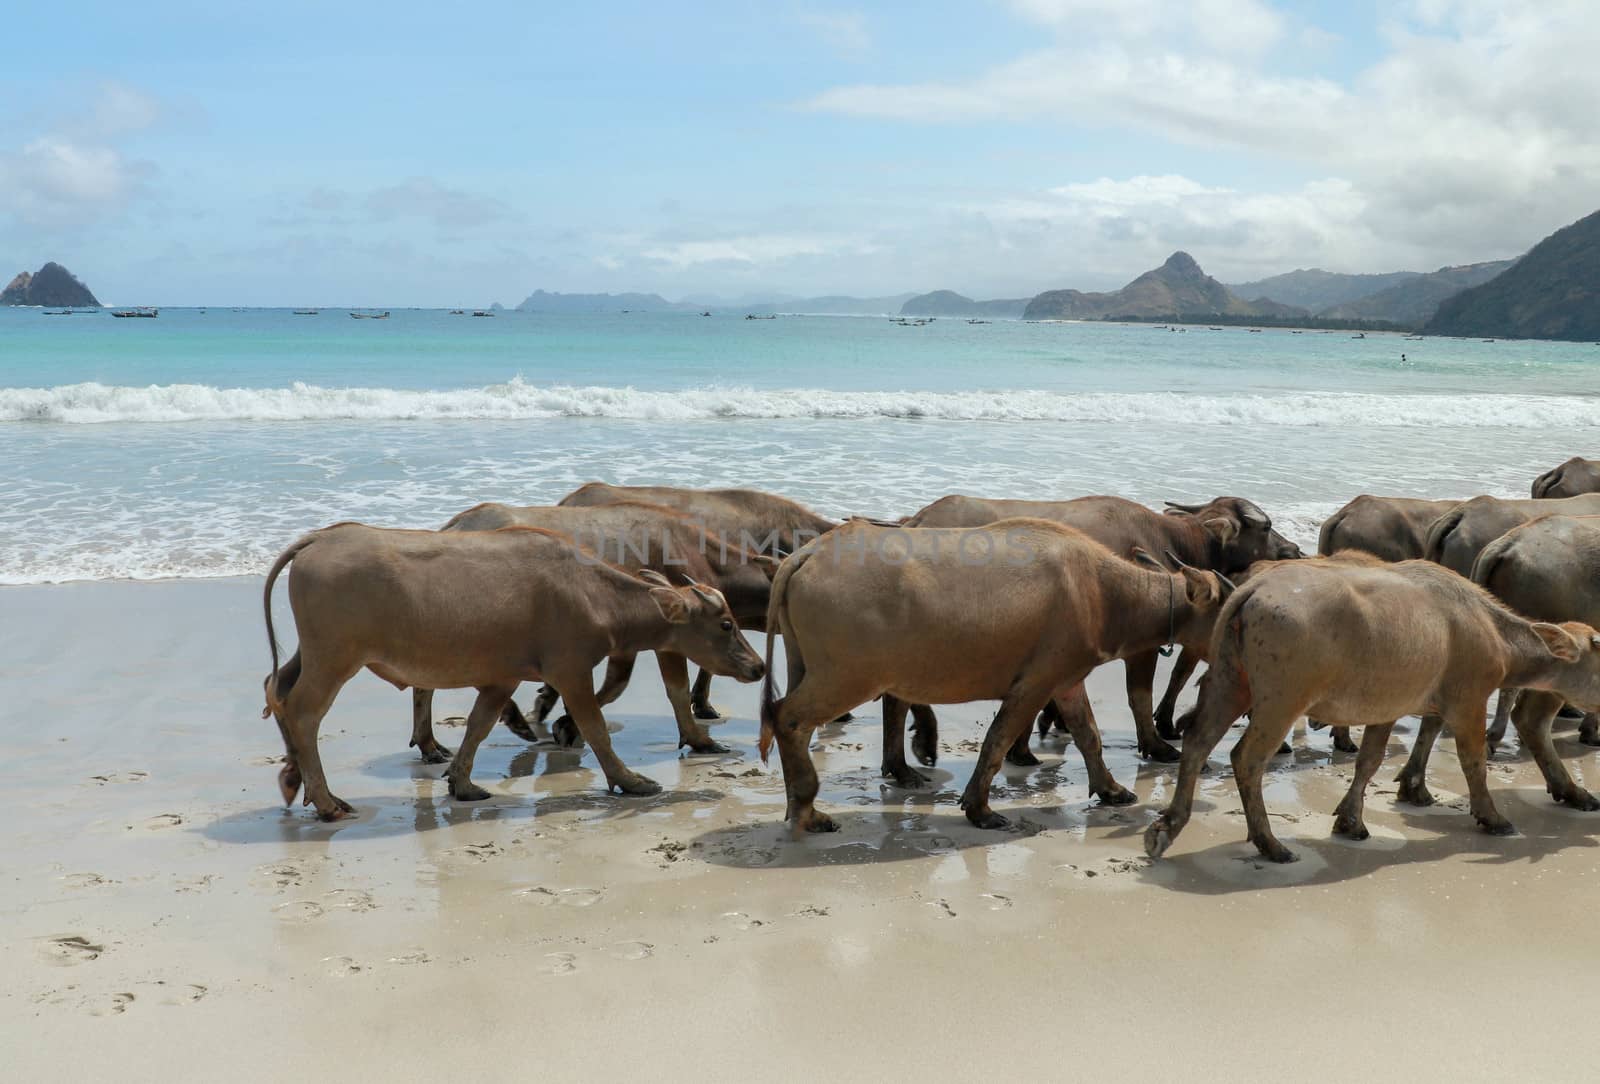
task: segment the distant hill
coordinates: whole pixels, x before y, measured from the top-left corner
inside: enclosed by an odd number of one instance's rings
[[[1030,301],[1026,298],[1016,299],[974,300],[949,290],[940,290],[910,298],[900,307],[899,314],[910,316],[983,317],[1020,318]]]
[[[900,294],[887,297],[863,298],[839,295],[805,298],[789,298],[781,301],[747,306],[723,306],[722,311],[757,314],[794,313],[817,315],[879,315],[899,313],[903,304],[913,295]]]
[[[1264,298],[1317,312],[1389,289],[1417,276],[1418,272],[1404,271],[1374,274],[1350,274],[1331,272],[1314,268],[1297,270],[1248,283],[1229,285],[1229,289],[1239,296],[1248,300]]]
[[[1423,325],[1434,313],[1442,302],[1465,289],[1488,282],[1513,265],[1512,259],[1441,268],[1434,272],[1414,275],[1388,289],[1319,311],[1317,315],[1335,319],[1379,320],[1414,327]]]
[[[48,262],[35,273],[21,272],[0,293],[0,305],[16,306],[31,305],[50,307],[99,307],[100,303],[86,286],[64,267],[54,262]]]
[[[1546,237],[1506,271],[1488,282],[1461,292],[1442,303],[1424,330],[1430,334],[1478,337],[1532,338],[1577,341],[1600,341],[1600,212],[1596,212]]]
[[[623,310],[657,312],[687,311],[692,307],[668,301],[656,294],[627,293],[615,294],[565,294],[537,290],[516,307],[520,312],[589,313],[616,312]]]
[[[1119,290],[1106,293],[1087,293],[1075,290],[1051,290],[1034,297],[1024,309],[1023,319],[1100,319],[1193,316],[1214,314],[1240,316],[1263,315],[1283,316],[1304,315],[1303,310],[1271,300],[1248,301],[1235,295],[1224,285],[1204,273],[1189,253],[1176,251],[1161,267],[1144,273]]]

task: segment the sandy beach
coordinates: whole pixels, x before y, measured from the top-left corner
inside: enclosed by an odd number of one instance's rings
[[[1480,835],[1459,799],[1464,783],[1447,742],[1433,759],[1434,809],[1396,807],[1392,780],[1416,721],[1402,723],[1368,801],[1369,842],[1330,839],[1331,815],[1355,758],[1330,752],[1327,733],[1295,733],[1295,753],[1276,760],[1266,797],[1300,863],[1280,868],[1254,859],[1221,747],[1189,830],[1165,861],[1145,859],[1139,833],[1166,798],[1176,767],[1138,763],[1118,664],[1097,671],[1090,685],[1112,769],[1140,804],[1102,809],[1088,796],[1081,759],[1054,736],[1040,746],[1041,769],[1006,768],[994,803],[1020,826],[1002,834],[973,830],[955,807],[993,704],[943,708],[945,750],[928,791],[904,792],[880,780],[877,708],[819,733],[820,802],[843,826],[836,835],[791,841],[783,822],[782,778],[755,755],[756,687],[716,683],[727,756],[681,757],[659,680],[647,659],[609,715],[620,755],[667,788],[655,799],[608,797],[588,752],[529,745],[498,728],[479,753],[477,778],[495,797],[461,805],[409,748],[409,697],[365,675],[347,686],[322,728],[331,784],[360,814],[333,826],[279,805],[274,781],[278,733],[259,717],[266,660],[257,579],[7,588],[0,595],[12,812],[0,883],[7,965],[0,981],[0,1037],[14,1078],[279,1080],[323,1075],[412,1080],[461,1073],[868,1079],[917,1073],[1046,1073],[1067,1077],[1224,1073],[1235,1079],[1343,1079],[1360,1066],[1393,1078],[1582,1075],[1572,1036],[1586,1004],[1598,816],[1554,807],[1530,761],[1512,748],[1491,761],[1490,785],[1521,834],[1504,840]],[[1565,729],[1556,742],[1581,780],[1595,761]],[[469,694],[440,694],[441,715],[464,714]]]

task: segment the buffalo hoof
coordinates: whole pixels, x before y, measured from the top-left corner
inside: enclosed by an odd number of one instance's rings
[[[833,720],[833,723],[840,724],[851,722],[855,718],[852,712],[847,711],[842,714]]]
[[[302,785],[302,777],[297,765],[287,764],[278,773],[278,785],[286,806],[291,806]]]
[[[1352,816],[1340,813],[1336,818],[1332,830],[1334,834],[1356,841],[1364,841],[1370,838],[1370,833],[1362,821]]]
[[[708,702],[701,702],[690,705],[693,717],[700,720],[715,720],[723,718],[723,714],[714,706]]]
[[[1040,765],[1042,761],[1029,749],[1025,747],[1020,749],[1012,748],[1005,755],[1005,762],[1016,766],[1031,767]]]
[[[882,775],[887,778],[892,778],[896,786],[905,789],[918,789],[926,786],[932,781],[929,777],[902,762],[898,765],[885,765],[882,770]]]
[[[1110,788],[1096,792],[1096,796],[1102,804],[1113,806],[1122,806],[1133,804],[1137,801],[1137,795],[1119,784],[1113,784]]]
[[[659,794],[662,789],[660,784],[640,774],[631,772],[627,775],[614,780],[608,780],[608,787],[627,795],[638,796],[648,796]]]
[[[563,715],[551,725],[552,738],[555,743],[566,748],[573,748],[584,744],[581,734],[570,715]]]
[[[1153,859],[1160,859],[1170,846],[1173,840],[1171,828],[1166,818],[1162,816],[1148,826],[1144,835],[1144,844],[1147,855]]]
[[[457,801],[475,802],[485,800],[491,797],[490,792],[485,789],[474,784],[469,780],[461,782],[450,780],[450,796]]]
[[[967,810],[966,815],[970,823],[978,828],[988,830],[1002,830],[1010,827],[1010,821],[1004,816],[986,807],[978,810]]]
[[[700,755],[709,755],[726,754],[730,752],[729,748],[711,738],[707,737],[699,740],[680,740],[679,749],[688,746],[692,753]]]
[[[1293,753],[1293,746],[1286,740],[1280,744],[1280,746],[1274,755],[1279,756],[1289,755]]]
[[[420,758],[423,763],[432,764],[442,764],[448,762],[453,757],[453,751],[436,743],[433,747],[419,749]]]
[[[516,736],[529,743],[536,743],[540,741],[540,737],[528,720],[519,713],[505,717],[504,721],[506,728]]]
[[[1157,736],[1152,742],[1146,742],[1142,740],[1139,743],[1139,752],[1142,757],[1153,761],[1170,763],[1178,761],[1181,757],[1181,751]]]
[[[1585,714],[1580,710],[1568,704],[1564,704],[1556,717],[1569,720],[1583,718]]]
[[[1513,824],[1503,816],[1497,814],[1491,818],[1481,817],[1477,818],[1479,825],[1485,833],[1496,836],[1509,836],[1515,834],[1516,830]]]
[[[1577,786],[1572,786],[1565,794],[1557,796],[1556,800],[1567,807],[1588,812],[1600,810],[1600,800],[1584,788]]]
[[[1397,801],[1414,806],[1425,807],[1435,804],[1435,799],[1422,780],[1403,776],[1398,779]]]
[[[355,815],[354,807],[347,802],[335,796],[329,795],[331,808],[325,809],[318,807],[317,812],[318,819],[325,822],[337,821]]]
[[[838,824],[829,816],[812,808],[795,815],[793,829],[797,837],[804,833],[818,834],[835,832],[839,830]]]
[[[1252,841],[1262,856],[1272,862],[1280,864],[1289,864],[1299,860],[1299,856],[1284,846],[1274,838],[1269,837]]]
[[[1158,711],[1154,718],[1157,736],[1170,741],[1179,740],[1182,736],[1174,722],[1171,713]]]
[[[1348,728],[1340,727],[1335,727],[1333,731],[1333,748],[1339,752],[1353,754],[1358,752],[1358,744],[1350,737]]]
[[[911,750],[918,762],[924,766],[933,766],[938,762],[937,737],[918,732],[913,734],[910,743]]]

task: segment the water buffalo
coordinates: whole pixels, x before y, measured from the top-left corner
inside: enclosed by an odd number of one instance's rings
[[[1532,498],[1555,499],[1600,492],[1600,461],[1575,457],[1541,475],[1532,483],[1531,494]]]
[[[670,576],[679,573],[721,591],[741,628],[762,630],[772,578],[778,565],[777,559],[720,542],[688,517],[661,506],[628,502],[597,507],[515,506],[485,502],[453,517],[441,530],[448,532],[493,530],[509,526],[537,527],[559,533],[606,561],[633,572],[650,569]],[[686,661],[678,654],[657,652],[657,661],[679,731],[680,745],[699,753],[727,753],[692,715]],[[413,689],[413,744],[427,763],[443,763],[451,753],[436,740],[432,730],[432,690]],[[602,707],[616,700],[627,686],[637,656],[625,653],[611,656],[597,699]],[[504,717],[509,728],[527,741],[539,738],[513,702],[507,702]],[[531,720],[541,725],[560,696],[555,686],[547,684],[540,692]],[[578,735],[569,715],[561,717],[553,729],[560,744],[575,745]]]
[[[1348,502],[1324,521],[1319,531],[1318,554],[1328,557],[1342,550],[1360,550],[1390,563],[1424,557],[1428,528],[1433,522],[1460,503],[1456,501],[1374,496],[1363,494]]]
[[[1211,665],[1198,719],[1187,738],[1172,803],[1145,831],[1145,850],[1155,858],[1165,852],[1189,820],[1196,785],[1210,752],[1235,720],[1248,711],[1252,719],[1230,755],[1252,842],[1270,861],[1289,862],[1297,857],[1272,835],[1261,789],[1264,765],[1300,715],[1307,713],[1341,725],[1366,727],[1350,790],[1336,811],[1335,832],[1358,840],[1368,837],[1362,818],[1364,789],[1377,769],[1396,719],[1411,713],[1438,713],[1451,723],[1475,818],[1491,834],[1508,834],[1513,828],[1495,807],[1487,788],[1483,712],[1489,693],[1508,684],[1551,691],[1587,706],[1600,706],[1600,636],[1589,625],[1536,623],[1520,617],[1477,585],[1426,560],[1384,564],[1364,554],[1347,554],[1334,558],[1282,563],[1258,573],[1234,594],[1217,621]]]
[[[788,669],[787,695],[779,700],[769,679],[762,692],[762,757],[777,740],[788,794],[787,819],[800,831],[832,831],[837,825],[813,806],[819,783],[807,749],[813,729],[846,709],[884,693],[917,705],[995,699],[1002,701],[961,804],[971,822],[983,828],[1002,828],[1007,822],[988,805],[989,786],[1005,752],[1047,702],[1076,687],[1101,662],[1153,651],[1170,642],[1203,649],[1228,585],[1214,573],[1184,568],[1180,574],[1153,570],[1125,560],[1077,530],[1040,519],[1010,519],[975,528],[917,532],[852,522],[785,560],[774,582],[767,623],[767,659],[779,634],[784,640]],[[1091,789],[1102,801],[1124,805],[1134,797],[1112,778],[1102,759],[1098,733],[1091,727],[1073,731],[1088,768]]]
[[[818,514],[795,501],[759,490],[744,488],[703,489],[673,486],[621,486],[597,481],[584,484],[560,499],[560,506],[596,506],[627,502],[646,502],[679,511],[689,516],[714,537],[736,546],[779,557],[795,551],[806,542],[838,527],[838,522]],[[695,718],[714,719],[720,716],[709,700],[710,674],[702,670],[694,681],[691,702]]]
[[[319,725],[340,689],[364,667],[399,688],[476,688],[465,737],[445,776],[453,799],[473,802],[490,796],[470,779],[476,750],[520,682],[547,679],[562,689],[580,732],[593,750],[610,786],[631,794],[657,794],[659,785],[625,766],[614,752],[592,684],[592,669],[603,659],[618,652],[665,651],[686,656],[717,673],[753,682],[763,676],[764,665],[746,643],[721,593],[702,585],[674,588],[657,572],[634,575],[593,558],[553,532],[521,527],[458,533],[381,529],[345,522],[302,536],[278,557],[267,576],[263,603],[273,668],[264,682],[267,709],[277,720],[288,754],[278,782],[286,804],[302,787],[322,820],[336,820],[354,811],[327,786],[318,749]],[[293,561],[288,590],[300,647],[281,669],[272,616],[274,580]]]
[[[1510,531],[1484,548],[1474,565],[1472,579],[1524,617],[1553,622],[1567,621],[1600,622],[1600,582],[1596,581],[1595,570],[1600,567],[1600,516],[1539,518]],[[1555,752],[1550,738],[1550,727],[1563,702],[1551,693],[1526,691],[1519,697],[1511,715],[1523,746],[1535,758],[1545,778],[1549,792],[1558,800],[1585,810],[1600,809],[1600,802],[1573,782]],[[1429,805],[1433,800],[1424,783],[1429,754],[1443,724],[1435,717],[1426,717],[1399,778],[1402,799],[1414,804]],[[1600,722],[1593,713],[1585,715],[1579,731],[1580,741],[1589,746],[1600,745]]]
[[[1203,505],[1168,503],[1164,515],[1132,501],[1112,496],[1092,496],[1062,501],[996,500],[952,494],[936,501],[904,520],[904,526],[932,528],[980,526],[1006,517],[1023,516],[1045,519],[1078,529],[1124,558],[1139,549],[1156,554],[1174,552],[1185,564],[1230,575],[1242,571],[1255,561],[1299,557],[1300,548],[1273,529],[1270,517],[1251,501],[1235,497],[1217,497]],[[1139,754],[1158,761],[1175,761],[1180,753],[1165,739],[1178,737],[1171,718],[1177,695],[1196,663],[1193,655],[1180,656],[1163,702],[1159,727],[1151,705],[1158,654],[1153,650],[1125,659],[1127,699],[1137,729]],[[1026,749],[1026,731],[1008,757],[1017,763],[1038,763]],[[1062,712],[1086,713],[1086,699],[1063,698]],[[925,749],[928,739],[920,734],[914,751]]]

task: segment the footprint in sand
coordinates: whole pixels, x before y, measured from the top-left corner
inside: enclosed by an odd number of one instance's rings
[[[91,776],[89,780],[97,785],[105,785],[111,783],[132,783],[141,782],[149,778],[149,772],[141,770],[131,770],[127,771],[115,771]]]
[[[439,858],[448,861],[475,863],[485,862],[504,853],[503,849],[496,843],[492,842],[485,842],[446,849],[440,852]]]
[[[284,921],[299,922],[310,921],[321,917],[326,913],[323,907],[314,901],[308,900],[296,900],[279,904],[272,909],[275,916]]]
[[[150,818],[143,822],[139,827],[147,831],[156,831],[168,829],[182,825],[184,821],[182,815],[174,813],[164,813]]]
[[[90,1015],[102,1017],[123,1014],[136,999],[132,992],[118,992],[107,995],[92,997],[84,1001],[84,1007]]]
[[[602,889],[586,888],[574,888],[555,890],[540,886],[517,890],[515,895],[538,906],[547,906],[554,903],[577,908],[587,908],[600,901],[604,894]]]
[[[649,943],[640,941],[624,941],[612,946],[610,954],[614,959],[630,961],[644,959],[653,955],[653,945]]]
[[[957,913],[946,900],[941,898],[935,900],[927,901],[925,905],[935,909],[935,913],[948,917],[953,918],[957,917]]]
[[[154,984],[159,1002],[164,1005],[179,1006],[197,1003],[209,993],[208,987],[199,984],[183,983],[169,983],[164,980],[157,980]]]
[[[291,887],[298,887],[302,882],[304,874],[298,867],[288,863],[272,863],[255,868],[252,885],[262,891],[279,891]]]
[[[71,966],[95,960],[105,951],[105,946],[91,941],[81,935],[69,934],[46,938],[40,947],[43,954],[52,961],[64,966]]]
[[[325,908],[347,910],[358,913],[362,913],[374,910],[378,906],[370,893],[362,890],[341,888],[332,890],[323,897]]]
[[[1012,900],[1007,896],[996,893],[982,893],[981,898],[989,901],[989,909],[994,910],[1002,910],[1010,908],[1013,906]]]
[[[363,969],[351,957],[340,955],[327,957],[321,960],[325,973],[331,977],[340,978],[347,978],[360,973]]]
[[[389,958],[388,962],[394,964],[426,964],[432,961],[427,951],[417,949],[407,953]]]
[[[61,878],[66,887],[76,889],[85,889],[117,884],[117,882],[96,873],[84,872],[65,875]]]
[[[745,931],[761,927],[766,924],[761,920],[754,918],[743,912],[734,911],[723,913],[722,918],[736,929],[741,931]]]
[[[553,975],[564,975],[574,973],[576,969],[576,956],[571,953],[558,952],[545,954],[545,962],[540,969],[544,972]]]

